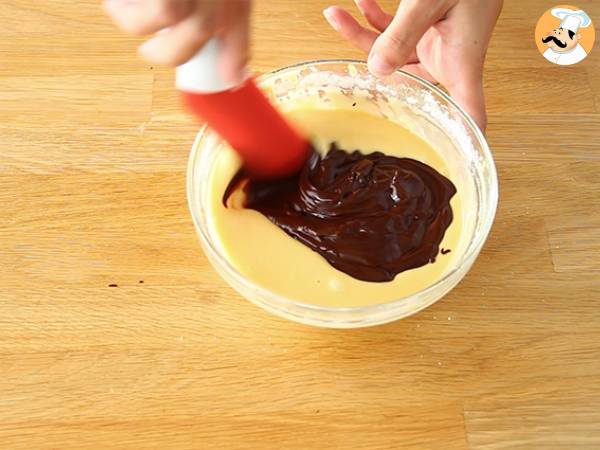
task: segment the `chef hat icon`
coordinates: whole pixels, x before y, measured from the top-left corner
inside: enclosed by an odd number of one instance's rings
[[[561,20],[560,28],[572,31],[573,33],[577,33],[580,27],[584,28],[588,27],[591,23],[591,19],[584,11],[580,10],[576,10],[576,11],[565,8],[555,8],[551,10],[551,14]]]

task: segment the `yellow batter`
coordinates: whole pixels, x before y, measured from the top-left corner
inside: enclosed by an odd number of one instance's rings
[[[460,186],[440,155],[430,145],[402,126],[364,111],[360,108],[348,103],[340,108],[318,109],[301,103],[295,108],[285,111],[286,116],[309,136],[318,150],[323,151],[334,141],[344,150],[360,149],[364,152],[379,151],[395,156],[412,158],[424,162],[454,182],[458,191],[451,201],[454,218],[439,248],[452,249],[451,253],[438,256],[435,263],[400,273],[390,282],[366,282],[355,279],[331,266],[323,257],[290,237],[257,211],[237,208],[225,208],[222,202],[224,191],[241,164],[236,154],[229,147],[220,152],[210,179],[211,218],[209,222],[231,264],[246,277],[262,287],[293,300],[322,306],[351,307],[379,304],[407,296],[430,285],[442,277],[458,258],[463,217]]]

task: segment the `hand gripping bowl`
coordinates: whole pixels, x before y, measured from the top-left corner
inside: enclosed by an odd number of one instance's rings
[[[414,75],[399,71],[382,80],[375,79],[369,73],[365,63],[351,60],[332,60],[307,62],[277,70],[262,76],[258,81],[273,101],[283,109],[310,93],[318,92],[323,107],[327,107],[327,93],[334,91],[349,96],[366,94],[373,108],[370,112],[400,122],[440,151],[455,175],[461,178],[463,200],[470,206],[463,213],[463,231],[465,244],[456,250],[455,263],[442,278],[416,293],[380,304],[360,307],[322,307],[305,302],[300,298],[286,298],[255,284],[242,275],[226,258],[219,244],[218,238],[210,223],[208,185],[215,160],[222,148],[222,141],[206,126],[200,130],[190,153],[187,177],[187,194],[192,217],[206,255],[223,278],[242,295],[259,306],[273,313],[291,320],[311,325],[336,328],[353,328],[381,324],[409,316],[439,300],[465,276],[477,257],[491,229],[498,201],[498,182],[493,158],[483,135],[470,117],[442,90]]]

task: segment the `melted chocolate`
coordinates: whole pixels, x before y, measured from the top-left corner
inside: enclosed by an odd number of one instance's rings
[[[334,267],[359,280],[380,282],[393,280],[398,273],[434,262],[439,250],[439,245],[453,217],[449,201],[457,191],[451,182],[432,168],[416,160],[385,155],[379,151],[365,155],[357,151],[350,153],[337,148],[334,143],[324,158],[314,151],[298,176],[282,180],[270,181],[250,180],[241,170],[232,180],[223,198],[225,205],[233,190],[243,186],[245,194],[245,207],[259,211],[289,235],[320,254]]]

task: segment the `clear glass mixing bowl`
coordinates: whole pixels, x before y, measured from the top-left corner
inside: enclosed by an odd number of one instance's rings
[[[494,219],[498,198],[498,182],[493,158],[483,135],[470,117],[444,92],[426,81],[409,73],[399,71],[383,80],[377,80],[370,75],[364,62],[349,60],[324,60],[303,63],[273,71],[259,78],[259,82],[273,101],[284,110],[310,92],[318,92],[325,108],[327,103],[327,91],[336,90],[351,97],[359,92],[367,95],[374,107],[372,112],[392,120],[397,120],[430,143],[442,153],[455,175],[463,178],[461,194],[465,203],[473,206],[465,207],[464,232],[467,236],[455,263],[442,278],[415,294],[380,304],[362,307],[326,307],[305,303],[300,299],[286,298],[255,284],[246,278],[228,262],[218,244],[218,237],[210,227],[207,219],[209,214],[208,184],[215,160],[222,148],[220,139],[207,127],[201,129],[193,145],[189,160],[187,178],[187,192],[190,210],[205,253],[215,268],[228,283],[242,295],[259,306],[280,316],[302,323],[318,326],[340,328],[355,328],[385,323],[411,315],[439,300],[463,278],[473,264],[486,240]]]

